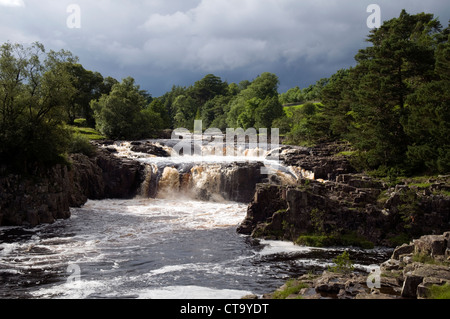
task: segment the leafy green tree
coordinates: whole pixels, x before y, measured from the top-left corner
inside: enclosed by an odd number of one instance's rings
[[[261,128],[265,128],[269,129],[272,128],[272,123],[277,119],[283,116],[284,114],[282,105],[279,100],[277,96],[273,96],[271,97],[266,97],[260,104],[257,108],[254,115],[255,121],[254,127],[257,129]]]
[[[90,101],[100,97],[102,93],[102,88],[104,81],[103,76],[99,73],[86,70],[81,64],[69,63],[66,66],[71,77],[72,85],[76,89],[76,93],[72,97],[66,107],[68,119],[68,124],[73,124],[75,119],[80,116],[86,119],[88,126],[94,127],[95,123],[93,111],[90,105]]]
[[[410,113],[405,125],[405,131],[413,142],[408,146],[407,157],[410,164],[415,170],[432,172],[445,173],[450,172],[450,58],[449,27],[442,32],[442,39],[437,48],[436,53],[436,64],[434,80],[423,84],[412,94],[407,98],[408,110]]]
[[[287,92],[280,94],[280,101],[283,105],[286,104],[291,104],[296,103],[300,104],[304,102],[305,101],[305,97],[303,94],[302,90],[297,86],[296,87],[289,89]]]
[[[150,137],[154,131],[161,128],[162,121],[159,115],[149,108],[147,108],[147,98],[136,84],[132,77],[124,78],[121,83],[114,84],[109,95],[102,95],[99,100],[95,100],[91,101],[91,106],[94,111],[98,130],[109,138],[114,139],[137,139]]]
[[[193,98],[188,95],[179,95],[174,101],[172,107],[175,113],[174,122],[175,128],[184,128],[192,130],[194,126],[194,120],[197,113],[198,106]]]
[[[352,73],[358,80],[358,84],[354,89],[357,100],[352,107],[354,120],[349,137],[355,146],[359,149],[362,161],[366,167],[371,168],[395,166],[404,163],[405,154],[410,141],[402,125],[408,115],[406,104],[407,97],[419,86],[432,75],[435,63],[433,45],[435,36],[440,28],[439,22],[430,14],[409,15],[403,10],[399,17],[386,22],[379,28],[372,31],[368,39],[373,45],[360,51],[356,57],[358,64]]]
[[[219,95],[205,103],[202,109],[202,118],[204,127],[209,128],[217,128],[221,130],[225,130],[227,128],[226,121],[228,110],[228,105],[232,97],[229,95],[223,96],[225,95]]]
[[[216,76],[212,74],[208,74],[201,80],[196,82],[193,87],[190,88],[189,93],[192,98],[196,100],[198,105],[202,106],[208,101],[212,99],[216,96],[222,95],[226,95],[228,92],[228,85],[226,82],[222,82],[221,78]]]
[[[63,50],[59,52],[51,51],[46,53],[44,46],[38,42],[28,47],[18,44],[5,43],[0,48],[0,161],[4,164],[13,165],[17,170],[25,171],[37,164],[52,164],[62,160],[70,142],[70,134],[64,125],[65,117],[64,108],[75,92],[70,80],[70,76],[65,67],[65,63],[73,63],[77,60],[71,53]]]
[[[172,122],[170,116],[170,115],[163,102],[161,99],[155,99],[150,103],[149,107],[151,111],[159,115],[161,119],[161,126],[163,129],[167,129],[171,128]]]
[[[279,83],[278,77],[274,74],[266,72],[257,77],[250,85],[246,85],[246,88],[240,91],[240,92],[235,98],[230,101],[229,106],[230,110],[228,114],[227,121],[228,125],[235,128],[239,127],[246,128],[252,127],[255,123],[255,111],[266,98],[271,98],[276,97],[278,100],[278,93],[277,91]],[[276,114],[278,112],[281,104],[277,104],[274,108]],[[269,128],[275,118],[271,118],[270,123],[267,128]],[[282,112],[279,112],[281,117]]]

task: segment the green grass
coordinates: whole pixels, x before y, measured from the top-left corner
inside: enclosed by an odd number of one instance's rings
[[[92,140],[99,140],[106,139],[106,137],[102,135],[101,134],[101,133],[96,130],[92,128],[84,127],[70,126],[71,129],[74,134],[79,134],[86,137],[87,139]]]
[[[429,298],[432,299],[450,299],[450,284],[448,283],[444,284],[446,285],[440,286],[435,285],[430,288],[430,294]]]
[[[435,259],[429,255],[425,253],[414,253],[412,257],[412,259],[415,263],[416,262],[427,264],[435,265],[450,266],[450,262],[446,261],[440,261]]]
[[[309,103],[308,101],[307,103],[296,105],[286,106],[283,108],[285,113],[288,118],[291,118],[293,115],[294,110],[301,109],[305,106],[305,104]],[[312,103],[316,106],[321,107],[324,105],[321,103]]]
[[[411,186],[415,186],[419,188],[419,189],[423,189],[428,188],[433,184],[431,183],[412,183],[408,185]]]
[[[299,245],[303,245],[313,247],[319,247],[342,246],[352,246],[359,247],[363,249],[370,249],[374,248],[374,244],[370,241],[363,237],[358,235],[354,232],[350,232],[343,234],[332,235],[318,234],[312,234],[300,235],[295,242],[295,243]]]
[[[338,156],[347,157],[355,155],[358,152],[354,151],[345,151],[341,152],[335,155]]]
[[[307,288],[309,287],[306,283],[300,282],[294,279],[291,279],[286,282],[286,286],[283,290],[279,290],[273,293],[272,298],[275,299],[285,299],[289,296],[293,294],[298,294],[303,288]],[[296,298],[301,299],[301,295]]]

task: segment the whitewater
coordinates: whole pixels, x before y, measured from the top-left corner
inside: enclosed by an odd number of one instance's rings
[[[195,197],[195,188],[208,188],[214,193],[214,178],[224,173],[221,163],[237,161],[266,161],[259,150],[245,150],[234,158],[208,156],[191,166],[191,180],[187,189],[183,189],[179,182],[180,171],[175,164],[196,162],[199,158],[185,156],[161,158],[130,151],[130,143],[116,143],[117,156],[133,158],[147,165],[149,174],[159,174],[158,194],[153,198],[141,196],[128,200],[90,200],[83,207],[71,209],[71,218],[29,229],[24,227],[0,227],[0,298],[26,298],[85,299],[109,298],[156,299],[224,299],[239,298],[251,294],[261,295],[271,292],[281,286],[287,278],[310,272],[320,271],[331,265],[333,259],[345,249],[333,247],[323,249],[299,246],[289,242],[257,240],[236,233],[236,229],[246,216],[247,203],[240,203],[226,200],[218,194],[207,201]],[[369,265],[385,260],[391,251],[380,248],[368,250],[351,249],[356,268],[366,272]],[[277,174],[287,183],[293,182],[298,175],[307,173],[286,168]]]

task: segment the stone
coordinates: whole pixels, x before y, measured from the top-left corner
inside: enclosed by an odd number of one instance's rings
[[[394,259],[392,258],[382,263],[380,266],[381,271],[386,271],[399,270],[400,268],[400,263],[398,259]]]
[[[429,254],[432,256],[445,255],[445,251],[447,247],[447,243],[443,235],[427,235],[420,238],[414,241],[415,252],[421,254]]]
[[[405,298],[416,298],[417,296],[417,287],[422,283],[423,279],[423,277],[411,274],[406,274],[401,293],[401,296]]]
[[[28,225],[33,227],[43,223],[52,223],[57,219],[65,219],[70,217],[70,207],[80,207],[89,199],[122,198],[130,198],[135,196],[143,179],[143,168],[138,161],[125,161],[111,154],[107,150],[98,149],[95,155],[91,158],[81,154],[74,154],[69,157],[71,163],[70,168],[65,165],[56,165],[50,168],[42,167],[36,167],[29,174],[31,178],[15,175],[0,176],[0,226],[15,226]]]
[[[398,260],[399,260],[400,255],[408,254],[412,254],[414,251],[414,245],[412,244],[404,244],[394,249],[391,259]]]

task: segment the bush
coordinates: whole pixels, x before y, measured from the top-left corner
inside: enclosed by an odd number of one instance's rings
[[[73,134],[71,142],[69,151],[71,154],[80,153],[85,155],[89,157],[92,157],[95,153],[95,148],[90,142],[88,138],[80,134],[75,133],[77,134]]]
[[[344,253],[336,257],[333,261],[336,265],[332,267],[329,267],[329,271],[343,273],[348,273],[353,271],[354,269],[353,263],[350,258],[348,251],[344,251]]]
[[[302,282],[292,279],[291,279],[286,282],[285,287],[284,289],[276,291],[272,294],[273,299],[285,299],[289,296],[293,294],[298,294],[302,288],[308,288],[308,285]]]

